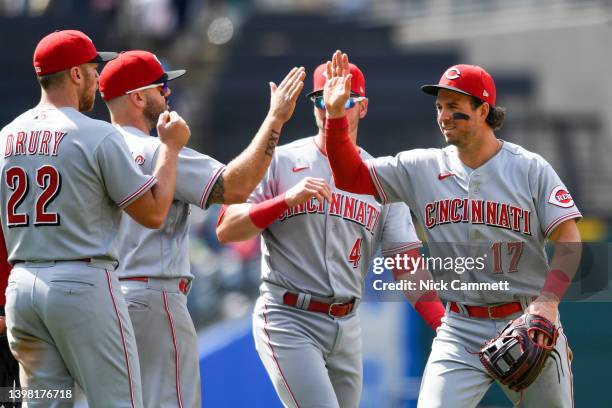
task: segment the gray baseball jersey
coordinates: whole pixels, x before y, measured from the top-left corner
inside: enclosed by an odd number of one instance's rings
[[[451,272],[454,277],[466,282],[494,282],[503,279],[508,281],[509,291],[442,291],[441,296],[446,299],[471,304],[488,304],[529,298],[539,294],[549,269],[544,244],[549,234],[564,220],[582,217],[567,189],[550,165],[540,156],[512,143],[504,142],[500,151],[486,163],[474,170],[467,167],[460,160],[453,145],[442,149],[419,149],[402,152],[394,157],[382,157],[368,162],[372,178],[382,202],[407,202],[424,227],[432,256],[449,257],[483,256],[484,269],[475,268],[460,275]],[[444,270],[434,268],[432,272],[444,275]]]
[[[182,148],[177,163],[177,179],[175,197],[163,226],[156,231],[143,227],[126,214],[122,217],[118,243],[120,264],[117,270],[119,278],[132,276],[169,277],[179,277],[192,278],[189,261],[189,224],[190,204],[205,208],[211,189],[226,166],[214,159],[188,148]],[[135,161],[140,167],[144,174],[152,174],[154,169],[161,143],[159,139],[146,134],[133,127],[116,127],[123,136]]]
[[[341,318],[333,318],[325,314],[303,310],[282,304],[286,291],[304,295],[304,306],[312,299],[328,303],[348,301],[361,298],[364,279],[371,261],[380,243],[383,255],[390,256],[421,246],[413,227],[408,207],[402,203],[381,206],[372,196],[347,193],[334,187],[330,168],[326,156],[319,150],[311,136],[277,148],[266,176],[252,194],[249,201],[255,203],[270,199],[283,193],[308,176],[325,179],[332,189],[332,201],[321,204],[315,199],[287,211],[262,232],[262,277],[261,294],[253,315],[253,329],[256,348],[280,398],[286,407],[314,406],[321,407],[358,407],[362,381],[361,332],[358,314],[353,313]],[[368,154],[362,150],[362,157],[370,158]]]
[[[382,201],[404,201],[410,204],[425,228],[431,257],[485,257],[484,268],[476,268],[462,274],[433,268],[434,275],[459,279],[463,282],[492,282],[506,279],[509,283],[507,291],[449,290],[440,292],[441,298],[467,304],[485,305],[519,300],[524,307],[540,292],[549,269],[544,243],[547,237],[562,221],[582,217],[568,191],[550,165],[540,156],[512,143],[504,142],[500,151],[478,169],[470,169],[461,162],[454,146],[438,149],[420,149],[403,152],[394,157],[384,157],[368,162],[372,178]],[[449,302],[446,315],[434,341],[422,380],[418,407],[450,407],[471,408],[476,406],[491,384],[491,378],[474,353],[487,341],[497,335],[508,319],[517,318],[522,312],[506,316],[501,320],[468,317],[462,308],[460,313],[449,313]],[[549,406],[572,407],[572,378],[567,339],[563,334],[556,343],[554,352],[536,381],[521,395],[501,386],[512,403],[533,407]],[[559,320],[556,325],[564,332]]]
[[[116,263],[115,241],[121,210],[150,189],[156,181],[155,177],[143,175],[130,156],[128,148],[120,134],[108,123],[91,119],[71,108],[30,110],[19,116],[0,132],[0,160],[2,220],[10,261],[15,263],[7,291],[6,315],[10,347],[22,366],[22,386],[37,389],[66,389],[76,381],[84,391],[91,406],[142,407],[139,364],[133,330],[114,270]],[[37,402],[30,402],[30,406],[39,406]]]
[[[125,142],[115,128],[106,122],[93,120],[71,108],[40,110],[30,110],[19,116],[0,132],[0,168],[3,186],[0,196],[4,232],[10,261],[21,260],[67,260],[93,257],[98,258],[116,259],[115,237],[122,209],[150,189],[156,181],[154,177],[142,174],[131,158]]]
[[[248,201],[254,203],[265,201],[283,193],[308,176],[326,179],[332,187],[332,201],[321,204],[314,198],[305,204],[288,210],[274,223],[262,232],[262,279],[289,289],[323,296],[348,299],[361,297],[363,281],[379,243],[384,256],[389,256],[422,246],[413,227],[408,207],[402,203],[391,206],[382,205],[369,195],[355,195],[334,188],[327,157],[317,148],[313,138],[305,138],[277,148],[269,169],[262,181],[251,195]],[[372,158],[369,154],[361,150],[363,158]],[[345,273],[350,269],[355,273]]]
[[[182,148],[178,158],[175,197],[164,223],[160,229],[154,230],[142,227],[127,215],[122,217],[118,240],[119,244],[120,264],[117,271],[134,329],[140,361],[144,408],[155,408],[163,406],[201,407],[201,390],[200,373],[197,355],[198,351],[197,334],[187,308],[187,282],[194,277],[190,272],[189,249],[190,203],[205,209],[210,191],[226,166],[211,158],[188,148]],[[154,170],[161,143],[159,139],[130,126],[116,126],[124,138],[136,162],[145,174],[151,174]],[[129,280],[130,277],[147,277],[146,282],[142,280]]]

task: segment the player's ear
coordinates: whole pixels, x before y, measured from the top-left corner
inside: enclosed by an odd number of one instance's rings
[[[369,100],[366,98],[364,98],[359,104],[359,118],[362,119],[367,115],[368,105]]]
[[[75,84],[79,84],[83,79],[84,78],[84,74],[79,66],[75,66],[68,69],[68,76],[71,82]]]
[[[141,108],[145,108],[144,107],[146,103],[145,98],[144,98],[142,93],[138,91],[139,92],[134,92],[127,95],[131,103],[137,107]]]
[[[486,119],[490,111],[490,105],[486,102],[484,102],[479,108],[479,116],[481,116],[483,120],[487,120]]]

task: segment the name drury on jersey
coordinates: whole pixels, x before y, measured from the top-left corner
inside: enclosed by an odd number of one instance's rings
[[[426,228],[432,229],[438,225],[453,223],[463,223],[482,224],[494,227],[509,229],[531,236],[530,222],[531,218],[531,211],[511,204],[479,199],[457,198],[452,199],[443,199],[425,204],[425,215],[424,219]]]
[[[330,216],[337,216],[349,221],[357,223],[363,226],[373,235],[380,219],[381,212],[378,204],[373,205],[356,197],[336,192],[332,192],[332,200],[329,204],[326,199],[321,204],[317,199],[313,198],[303,204],[290,208],[283,213],[278,219],[282,222],[292,217],[310,214],[323,214],[328,210]]]
[[[20,131],[8,134],[6,138],[4,157],[23,155],[33,155],[56,156],[61,142],[67,133],[62,131],[40,130],[35,131]]]

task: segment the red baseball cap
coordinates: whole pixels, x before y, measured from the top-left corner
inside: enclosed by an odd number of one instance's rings
[[[357,94],[362,97],[365,97],[365,79],[363,73],[356,65],[349,63],[349,68],[352,75],[351,93]],[[326,63],[323,63],[316,68],[313,75],[313,91],[306,95],[309,97],[315,93],[323,90],[326,80]]]
[[[441,88],[458,92],[475,97],[487,103],[492,107],[495,107],[496,97],[496,90],[494,81],[490,74],[485,71],[482,67],[473,65],[459,64],[448,68],[441,77],[438,85],[425,85],[420,88],[426,93],[435,96]]]
[[[99,77],[99,86],[101,95],[104,100],[109,100],[124,95],[128,92],[157,83],[163,83],[177,78],[185,74],[186,70],[165,71],[159,59],[153,54],[149,52],[140,50],[134,50],[120,53],[116,59],[106,64]]]
[[[91,39],[85,34],[77,30],[64,30],[52,32],[40,40],[34,52],[33,63],[35,71],[38,76],[46,75],[62,71],[71,67],[77,66],[85,63],[109,61],[116,57],[118,53],[112,52],[98,52],[95,47]]]

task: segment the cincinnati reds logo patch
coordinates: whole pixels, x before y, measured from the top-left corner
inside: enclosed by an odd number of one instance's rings
[[[445,77],[450,80],[453,80],[458,78],[462,75],[461,74],[460,70],[456,67],[451,67],[453,68],[449,68],[445,73]]]
[[[575,205],[571,195],[564,186],[556,186],[551,192],[549,196],[548,202],[559,207],[565,208],[569,208]]]
[[[143,165],[145,163],[145,159],[143,155],[137,155],[134,159],[136,164],[141,165]]]

